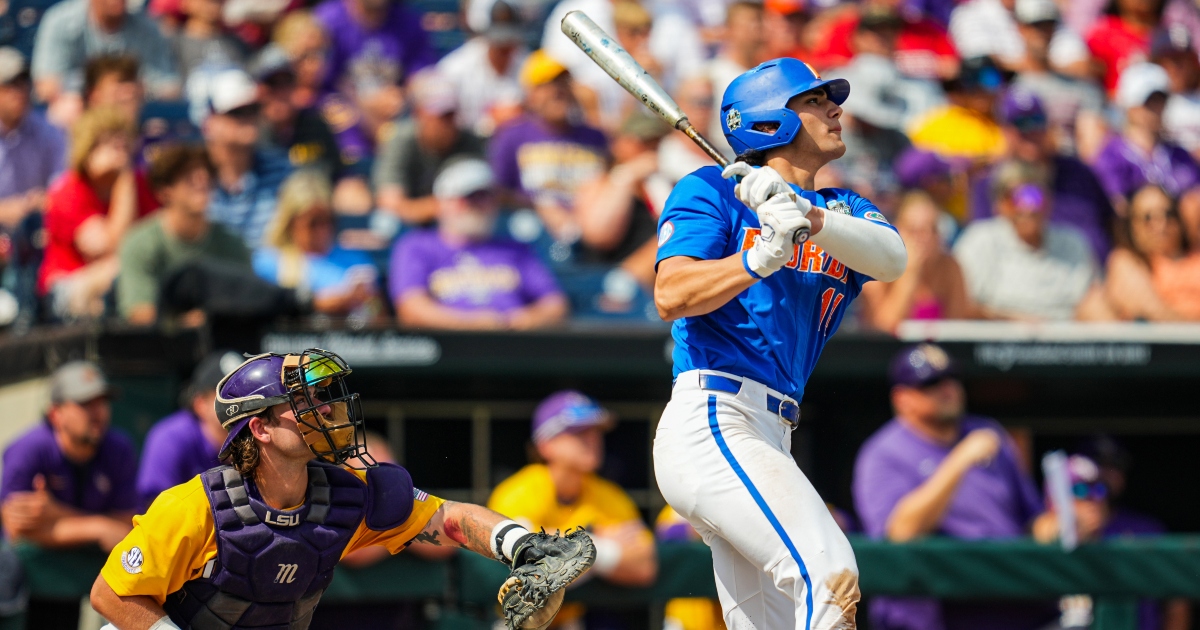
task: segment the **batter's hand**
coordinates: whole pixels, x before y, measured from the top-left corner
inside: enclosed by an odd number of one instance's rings
[[[779,270],[789,262],[795,251],[794,245],[796,233],[801,230],[811,230],[811,223],[805,216],[812,205],[789,189],[786,194],[777,194],[760,205],[757,211],[762,231],[754,238],[754,246],[746,251],[744,260],[746,267],[758,277],[764,278]]]
[[[779,173],[769,166],[755,168],[744,162],[734,162],[726,167],[722,172],[722,178],[741,177],[740,181],[735,187],[734,192],[736,197],[752,210],[757,211],[770,198],[778,194],[789,194],[793,193],[792,189]]]

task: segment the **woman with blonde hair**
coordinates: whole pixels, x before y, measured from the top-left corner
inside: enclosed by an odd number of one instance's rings
[[[134,156],[137,145],[136,125],[124,112],[112,106],[87,111],[72,129],[67,170],[47,193],[45,220],[47,243],[38,281],[38,293],[46,298],[53,315],[63,319],[100,316],[103,311],[103,296],[110,288],[118,270],[116,252],[131,224],[159,207],[143,174],[135,167]]]
[[[861,295],[863,304],[862,317],[868,326],[892,333],[901,321],[908,319],[967,319],[979,317],[979,310],[968,295],[960,266],[945,248],[939,230],[942,212],[929,194],[923,191],[911,191],[902,198],[893,221],[905,244],[910,261],[905,272],[898,280],[888,283],[876,282],[864,284]]]
[[[366,305],[372,316],[379,314],[378,272],[364,253],[336,248],[331,184],[323,174],[314,170],[301,170],[290,176],[281,187],[276,214],[266,233],[267,247],[254,252],[253,265],[257,275],[282,287],[296,289],[299,293],[311,295],[314,311],[332,315],[347,315]]]

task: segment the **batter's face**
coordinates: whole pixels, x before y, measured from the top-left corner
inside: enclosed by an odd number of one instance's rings
[[[840,119],[843,111],[839,105],[829,99],[824,89],[818,89],[795,96],[788,103],[788,108],[795,112],[800,118],[802,125],[793,142],[783,148],[790,149],[802,156],[816,156],[824,164],[839,158],[846,152],[846,146],[842,139],[842,127]],[[789,159],[794,165],[798,161]]]

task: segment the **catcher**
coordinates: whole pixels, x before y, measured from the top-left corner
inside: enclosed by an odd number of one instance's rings
[[[119,630],[234,630],[238,629],[305,630],[339,559],[358,548],[380,544],[395,554],[412,542],[461,547],[493,557],[514,568],[499,595],[509,630],[546,627],[562,603],[564,588],[594,563],[596,547],[582,530],[563,536],[534,533],[481,506],[445,501],[415,489],[407,472],[398,466],[376,463],[367,455],[358,394],[350,393],[343,378],[351,372],[339,355],[313,348],[297,355],[264,354],[252,357],[222,379],[217,388],[216,410],[228,434],[219,456],[228,463],[163,492],[143,515],[135,517],[133,531],[114,549],[91,590],[91,605]]]

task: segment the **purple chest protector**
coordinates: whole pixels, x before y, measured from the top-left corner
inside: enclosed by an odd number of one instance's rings
[[[216,560],[205,567],[202,576],[188,582],[166,600],[164,608],[178,626],[195,630],[305,630],[321,595],[332,580],[334,568],[370,508],[367,486],[355,475],[331,464],[315,462],[308,464],[309,486],[306,502],[296,509],[283,511],[270,508],[260,498],[255,487],[230,466],[217,467],[202,474],[202,480],[212,508],[218,551]]]

